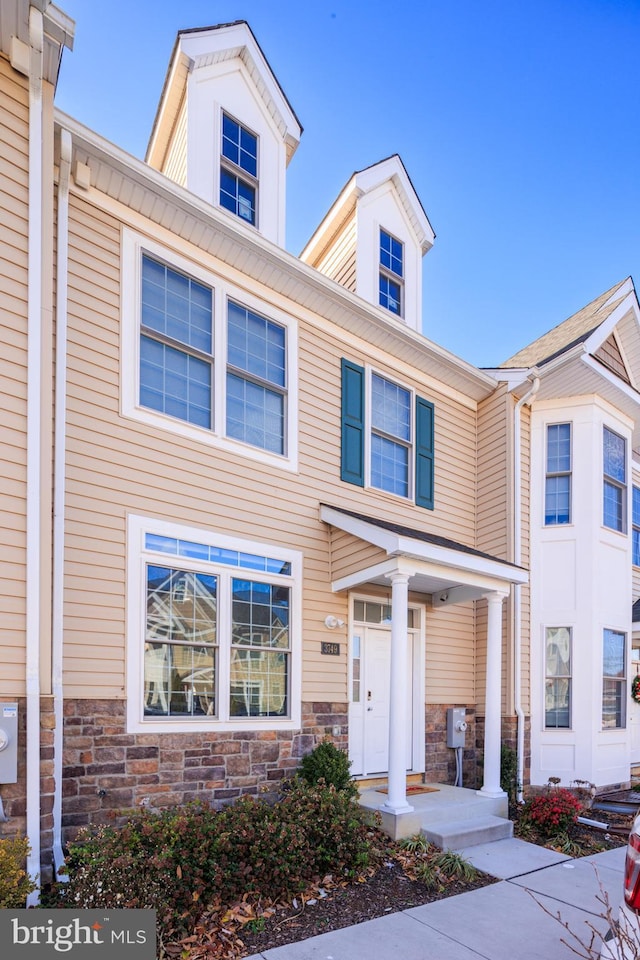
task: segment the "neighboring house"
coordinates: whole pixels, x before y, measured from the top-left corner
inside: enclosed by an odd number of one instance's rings
[[[638,533],[640,489],[635,486],[632,453],[640,443],[640,308],[631,278],[618,284],[503,364],[512,385],[526,377],[527,385],[536,384],[531,403],[530,484],[531,670],[531,783],[542,784],[551,776],[560,776],[565,784],[581,778],[599,786],[628,781],[630,761],[638,757],[637,709],[629,695],[632,668],[631,649],[640,643],[633,638],[631,598],[640,592],[640,542]]]
[[[457,763],[445,736],[447,707],[467,708],[464,782],[489,799],[500,798],[500,741],[518,743],[523,782],[545,782],[549,774],[611,782],[629,779],[629,746],[621,713],[630,666],[631,546],[629,523],[637,327],[635,295],[628,281],[592,306],[587,352],[566,346],[588,328],[491,372],[478,370],[421,335],[421,260],[434,242],[434,233],[399,156],[353,174],[298,259],[284,250],[286,169],[303,131],[246,22],[179,33],[144,163],[53,108],[61,48],[72,45],[73,25],[53,5],[15,0],[0,15],[0,202],[3,218],[0,251],[4,455],[0,461],[3,553],[1,705],[18,705],[19,736],[16,778],[0,763],[0,796],[11,819],[2,829],[27,832],[45,877],[66,836],[147,798],[158,805],[199,798],[218,802],[274,788],[326,734],[348,750],[355,776],[389,778],[386,812],[392,820],[408,813],[405,772],[452,783]],[[594,479],[587,504],[574,481],[570,522],[541,523],[544,485],[561,517],[563,482],[565,432],[558,425],[572,424],[572,454]],[[569,571],[566,546],[551,561],[540,553],[579,532],[586,537],[574,554],[607,556],[600,579],[614,590],[605,605],[594,558],[588,585],[574,577],[570,605],[559,584]],[[607,511],[623,500],[623,531],[586,523],[605,483]],[[583,686],[603,709],[586,717],[577,708]],[[584,608],[596,601],[605,642]],[[584,657],[575,644],[586,621],[591,624]],[[615,342],[629,379],[612,372]],[[544,712],[544,684],[554,690]],[[627,478],[620,480],[620,441]],[[530,643],[529,547],[532,571]],[[558,577],[541,574],[552,561]]]

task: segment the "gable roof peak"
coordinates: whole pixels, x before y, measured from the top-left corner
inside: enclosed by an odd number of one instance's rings
[[[630,293],[635,293],[632,277],[628,277],[613,286],[575,313],[500,364],[500,368],[518,368],[540,366],[579,343],[586,341],[611,314],[619,303]]]

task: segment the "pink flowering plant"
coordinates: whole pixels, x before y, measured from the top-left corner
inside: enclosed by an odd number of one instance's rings
[[[583,812],[583,805],[569,790],[562,788],[552,790],[545,794],[535,797],[528,801],[521,815],[521,819],[528,823],[546,837],[552,837],[561,832],[565,832],[576,823],[577,819]]]

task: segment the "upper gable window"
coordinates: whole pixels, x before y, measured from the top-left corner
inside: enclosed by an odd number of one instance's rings
[[[256,225],[257,192],[258,188],[258,137],[229,116],[223,112],[222,117],[222,141],[220,179],[220,205],[252,225]]]
[[[381,228],[380,235],[379,304],[398,316],[402,316],[402,299],[404,279],[403,252],[403,244]]]

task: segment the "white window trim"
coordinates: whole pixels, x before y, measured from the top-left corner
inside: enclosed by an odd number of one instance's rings
[[[209,446],[213,446],[267,465],[294,472],[298,471],[298,324],[294,318],[163,245],[125,228],[122,232],[121,255],[122,278],[120,368],[120,411],[122,416]],[[214,360],[213,393],[214,397],[213,428],[209,430],[142,406],[139,402],[141,291],[141,265],[143,251],[211,288],[213,295],[213,326]],[[286,331],[286,406],[284,439],[286,454],[279,455],[225,436],[226,415],[227,303],[230,299],[284,327]]]
[[[620,734],[621,731],[627,731],[629,727],[628,685],[630,670],[630,634],[628,630],[604,624],[601,629],[600,674],[600,711],[599,732],[605,735]],[[624,652],[623,656],[624,672],[624,678],[612,677],[604,674],[604,635],[607,630],[612,633],[621,635],[624,639]],[[616,681],[622,688],[622,701],[623,723],[619,726],[605,727],[603,721],[604,695],[604,683],[607,679]]]
[[[365,488],[394,498],[403,503],[414,502],[415,490],[415,446],[416,392],[396,377],[391,376],[368,364],[365,364],[365,432],[364,445],[365,467]],[[396,493],[373,485],[371,481],[372,469],[371,471],[372,425],[372,396],[373,390],[372,379],[374,374],[408,392],[410,396],[410,407],[411,423],[410,438],[407,445],[409,451],[408,468],[408,489],[406,495]]]
[[[219,160],[216,178],[216,192],[215,205],[221,210],[238,220],[246,226],[255,230],[259,229],[260,211],[260,192],[261,154],[260,135],[227,110],[222,106],[218,106],[218,154]],[[256,159],[257,173],[254,177],[238,165],[223,155],[223,119],[225,114],[231,120],[257,139],[257,155]],[[224,167],[229,173],[238,177],[255,190],[255,222],[251,223],[240,216],[235,214],[223,207],[220,201],[221,179],[221,171]]]
[[[406,257],[405,253],[406,247],[405,243],[389,230],[380,224],[378,224],[378,242],[377,246],[378,254],[378,270],[376,276],[376,281],[377,305],[397,319],[401,320],[405,320],[405,301]],[[402,263],[403,273],[402,277],[382,264],[380,248],[381,244],[381,231],[388,235],[391,239],[401,244],[402,250]],[[400,288],[400,310],[397,314],[392,311],[379,302],[379,278],[381,275],[395,282]]]
[[[602,528],[620,536],[628,536],[629,530],[629,491],[630,485],[629,478],[632,473],[630,469],[628,454],[629,446],[628,438],[618,429],[614,429],[605,422],[602,426],[601,468],[601,524]],[[604,434],[605,430],[622,440],[624,444],[625,458],[625,479],[624,483],[615,480],[605,473],[604,466],[605,453],[604,448]],[[620,529],[610,526],[604,522],[604,490],[607,482],[622,492],[622,525]]]
[[[176,523],[135,515],[128,515],[127,527],[127,731],[133,733],[167,733],[290,730],[299,729],[301,725],[302,629],[302,553],[273,545],[249,541]],[[266,580],[288,586],[291,591],[290,628],[290,716],[286,718],[261,717],[233,718],[190,717],[162,720],[146,717],[143,712],[144,640],[146,625],[146,587],[145,570],[147,562],[177,564],[183,569],[202,570],[204,565],[197,560],[145,550],[145,533],[152,533],[200,542],[204,544],[272,557],[291,563],[291,576],[258,574],[250,569],[229,567],[232,576]],[[228,685],[230,640],[218,629],[218,683]],[[227,597],[221,592],[219,610],[219,623],[230,625],[231,618]]]
[[[574,456],[573,446],[574,440],[573,420],[552,420],[544,423],[544,483],[542,493],[542,514],[543,528],[560,528],[564,529],[573,526],[573,478]],[[546,522],[546,498],[547,482],[549,478],[569,475],[569,519],[568,523]],[[570,432],[570,465],[568,471],[554,472],[549,472],[548,465],[548,446],[549,428],[553,426],[562,426],[568,424]]]
[[[541,727],[541,731],[545,734],[558,735],[571,733],[574,728],[574,625],[554,624],[546,624],[542,626],[542,661],[543,669]],[[569,709],[569,727],[554,727],[546,725],[546,679],[557,679],[547,674],[547,631],[551,629],[562,629],[568,629],[569,635],[571,673],[567,676],[570,682]]]

